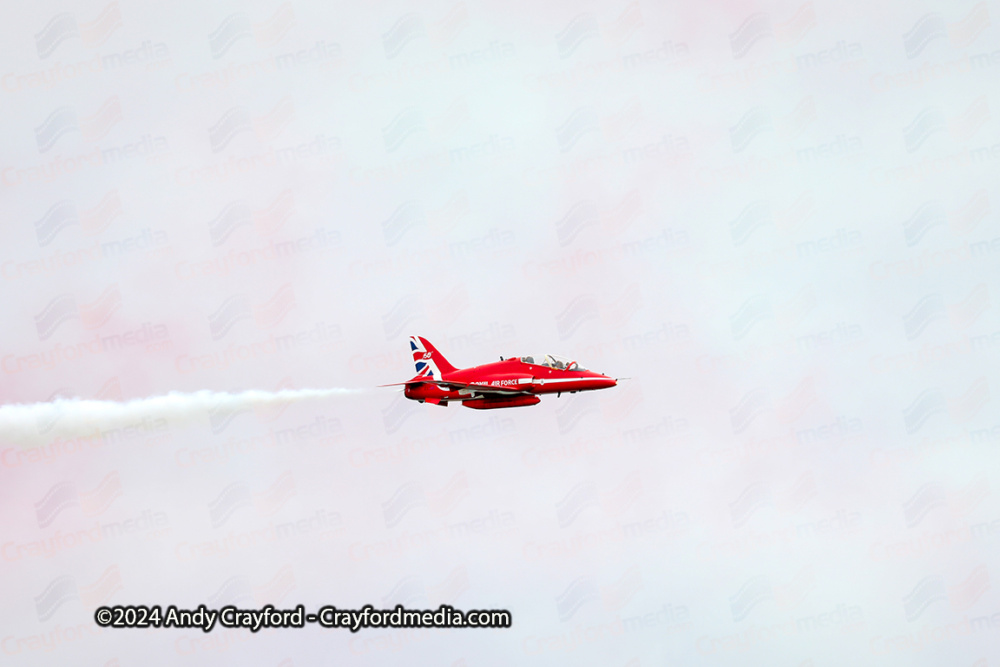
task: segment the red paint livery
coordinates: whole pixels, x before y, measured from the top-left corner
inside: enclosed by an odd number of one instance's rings
[[[410,399],[445,406],[452,401],[460,401],[466,407],[477,409],[491,409],[534,405],[540,402],[539,394],[586,391],[609,388],[617,385],[616,379],[582,368],[578,363],[552,355],[528,355],[465,369],[456,369],[423,337],[410,337],[410,345],[417,373],[415,377],[403,384],[405,396]]]

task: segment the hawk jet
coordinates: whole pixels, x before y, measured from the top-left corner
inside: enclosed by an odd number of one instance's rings
[[[618,380],[584,368],[578,362],[554,355],[544,354],[515,357],[465,369],[455,368],[428,340],[414,335],[409,342],[417,375],[407,382],[384,386],[404,386],[404,394],[408,399],[444,406],[455,400],[472,409],[493,409],[534,405],[540,402],[539,395],[569,393],[610,388],[617,385]]]

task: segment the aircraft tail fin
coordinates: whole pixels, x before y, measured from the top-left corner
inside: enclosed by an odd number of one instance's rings
[[[416,378],[428,378],[441,379],[444,375],[456,370],[430,342],[420,336],[410,336],[410,345],[416,370]]]

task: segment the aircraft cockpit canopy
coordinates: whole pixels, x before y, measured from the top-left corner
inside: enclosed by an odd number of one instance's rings
[[[531,355],[523,356],[519,359],[524,363],[538,365],[560,370],[582,371],[586,370],[575,361],[555,355],[543,354],[538,355]]]

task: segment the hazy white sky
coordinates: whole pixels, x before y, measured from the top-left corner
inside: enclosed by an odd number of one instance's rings
[[[3,24],[1,201],[4,221],[0,272],[4,321],[0,400],[24,404],[67,396],[113,401],[181,392],[370,387],[411,377],[408,335],[425,335],[459,368],[541,350],[630,381],[608,392],[547,398],[530,408],[486,412],[418,405],[387,388],[275,408],[212,402],[193,422],[142,414],[131,424],[100,422],[70,437],[55,418],[32,422],[33,449],[2,432],[2,653],[16,664],[179,662],[422,664],[979,664],[996,657],[996,484],[996,163],[995,4],[733,3],[706,8],[630,3],[310,5],[302,2],[163,6],[101,2],[19,7]],[[91,615],[98,604],[390,606],[507,608],[515,619],[511,630],[449,631],[97,632]]]

